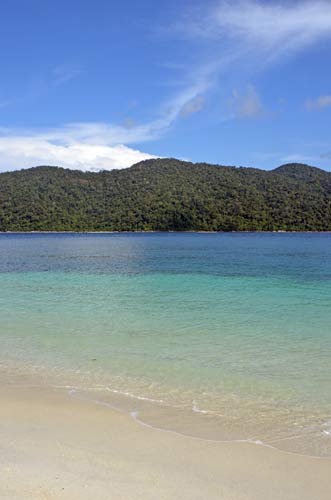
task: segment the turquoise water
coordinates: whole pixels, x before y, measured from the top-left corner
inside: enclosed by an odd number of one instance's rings
[[[70,387],[73,397],[87,397],[102,403],[116,405],[129,411],[144,423],[204,438],[222,440],[252,440],[294,452],[320,456],[331,456],[331,234],[177,234],[28,235],[0,235],[0,269],[1,361],[2,371],[23,382],[33,373],[34,380]]]

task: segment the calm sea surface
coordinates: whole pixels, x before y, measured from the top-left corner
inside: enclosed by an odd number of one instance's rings
[[[40,383],[66,387],[73,397],[87,398],[102,404],[117,406],[147,424],[203,438],[219,440],[251,440],[293,452],[321,456],[331,456],[331,234],[150,234],[66,234],[0,235],[0,362],[3,377],[24,385],[31,376]]]

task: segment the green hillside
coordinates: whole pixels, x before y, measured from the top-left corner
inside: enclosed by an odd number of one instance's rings
[[[102,231],[179,230],[225,231],[240,230],[264,231],[277,230],[320,231],[331,230],[331,173],[307,165],[295,164],[284,165],[272,171],[244,168],[227,167],[204,164],[194,164],[173,159],[159,159],[142,162],[128,169],[95,173],[75,171],[54,167],[41,167],[0,174],[0,231],[7,231]]]

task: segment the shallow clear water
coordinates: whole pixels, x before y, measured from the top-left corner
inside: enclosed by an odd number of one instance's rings
[[[33,373],[42,379],[77,388],[73,395],[117,405],[130,411],[145,423],[209,439],[250,439],[295,452],[321,456],[331,456],[331,234],[158,234],[43,235],[0,235],[0,273],[1,361],[3,372],[15,375]]]

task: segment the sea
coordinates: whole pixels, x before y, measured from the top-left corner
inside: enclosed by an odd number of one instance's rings
[[[0,374],[3,383],[24,386],[40,386],[64,391],[72,397],[126,412],[143,425],[213,441],[246,441],[279,449],[285,452],[322,458],[331,456],[331,233],[178,233],[20,234],[0,234]]]

